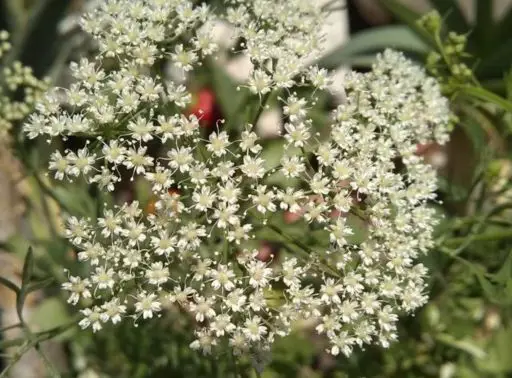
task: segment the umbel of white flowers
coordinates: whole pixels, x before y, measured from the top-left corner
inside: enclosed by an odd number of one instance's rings
[[[277,336],[287,336],[296,320],[317,318],[317,332],[328,337],[330,354],[351,354],[353,348],[375,343],[387,347],[396,337],[398,314],[409,313],[425,303],[425,267],[415,260],[433,246],[432,231],[437,219],[428,203],[435,199],[436,173],[415,154],[417,143],[446,142],[450,111],[435,80],[399,53],[388,50],[378,57],[370,73],[348,73],[345,79],[346,100],[332,113],[328,138],[314,134],[308,109],[314,101],[314,91],[327,90],[330,80],[328,71],[304,64],[317,54],[322,14],[311,0],[228,0],[224,15],[214,14],[207,5],[195,6],[188,0],[108,0],[82,19],[82,27],[97,42],[98,55],[71,65],[75,82],[61,94],[51,90],[24,128],[30,138],[80,135],[92,141],[77,151],[54,151],[49,167],[57,180],[85,180],[111,192],[121,179],[121,169],[150,183],[157,200],[155,214],[145,214],[136,202],[108,208],[97,222],[70,216],[65,234],[78,251],[78,258],[90,267],[85,277],[70,276],[62,288],[70,292],[69,303],[76,304],[85,297],[80,326],[98,331],[107,323],[160,317],[169,306],[179,306],[195,319],[195,339],[190,346],[207,354],[227,340],[236,354],[267,350]],[[211,37],[212,22],[220,17],[234,26],[235,37],[243,41],[238,52],[249,56],[254,68],[246,85],[257,98],[280,89],[286,123],[282,158],[273,167],[264,159],[259,139],[251,124],[241,124],[241,137],[230,138],[225,131],[214,132],[205,141],[196,116],[183,114],[192,97],[186,88],[154,73],[154,63],[165,58],[188,73],[219,49]],[[311,228],[325,236],[325,244],[307,249],[275,224],[276,213],[284,210],[302,214],[305,233]],[[247,243],[262,231],[276,232],[293,252],[271,262],[259,261]],[[291,185],[277,186],[268,177],[282,173]],[[160,144],[164,154],[149,155],[148,144]],[[313,88],[308,96],[295,93],[297,87]],[[168,194],[170,187],[178,188],[179,193]],[[312,155],[317,163],[314,169],[309,162]]]

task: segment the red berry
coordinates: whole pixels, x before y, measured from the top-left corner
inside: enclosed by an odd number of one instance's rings
[[[158,196],[153,195],[151,197],[146,205],[145,210],[146,214],[155,214],[156,212],[156,204],[158,200]],[[173,196],[177,199],[180,195],[181,194],[179,189],[172,187],[168,189],[168,195]]]
[[[145,213],[148,214],[155,214],[156,212],[156,203],[157,199],[156,196],[152,196],[152,197],[148,202],[146,205],[145,209]]]
[[[172,187],[168,189],[168,194],[171,195],[178,195],[178,197],[181,193],[179,189],[174,187]]]
[[[188,114],[196,116],[200,121],[200,125],[206,128],[210,128],[214,127],[216,123],[220,118],[220,113],[217,106],[216,99],[215,95],[213,91],[207,88],[204,88],[199,91],[193,95],[193,101],[188,111]]]
[[[298,212],[294,212],[286,211],[283,213],[285,223],[289,224],[297,222],[302,216],[303,215],[303,211],[302,210]]]
[[[438,169],[444,168],[446,166],[448,158],[447,152],[444,146],[442,146],[437,143],[430,143],[426,144],[417,144],[416,149],[416,155],[423,157],[427,163]]]
[[[426,144],[417,144],[416,147],[416,155],[420,156],[424,155],[432,148],[433,144],[434,143],[428,143]]]
[[[275,256],[277,252],[277,248],[273,245],[272,244],[265,241],[264,240],[261,244],[259,249],[258,250],[258,254],[254,257],[258,260],[264,262],[268,262],[272,260]]]

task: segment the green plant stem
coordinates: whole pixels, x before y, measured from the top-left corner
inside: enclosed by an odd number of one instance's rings
[[[53,377],[58,377],[60,376],[51,362],[40,347],[40,342],[30,328],[29,324],[25,321],[23,311],[25,298],[29,292],[28,288],[31,278],[32,280],[33,266],[33,252],[32,248],[29,248],[23,267],[22,278],[22,286],[16,293],[16,308],[19,320],[19,325],[23,332],[27,340],[25,348],[29,349],[20,348],[15,355],[19,356],[18,359],[33,346],[35,350],[39,355],[45,364],[52,376]]]
[[[459,254],[469,246],[473,241],[487,241],[507,239],[512,238],[512,231],[498,231],[487,233],[482,232],[488,222],[492,216],[496,215],[505,210],[511,208],[512,204],[508,203],[505,203],[494,208],[482,216],[474,219],[473,226],[470,234],[464,237],[458,237],[450,238],[442,237],[437,240],[438,245],[442,247],[447,247],[450,245],[459,247],[450,254],[455,256]]]
[[[14,358],[10,362],[0,374],[0,378],[4,378],[8,377],[9,371],[13,368],[16,363],[18,363],[22,356],[34,347],[43,360],[50,371],[51,376],[54,378],[60,377],[60,374],[56,370],[47,357],[40,349],[40,345],[39,342],[33,343],[35,342],[28,341],[26,344],[16,351]]]
[[[315,171],[315,170],[312,165],[309,159],[308,153],[307,152],[304,147],[301,147],[301,151],[304,157],[304,159],[308,168],[310,169],[312,175],[314,175]]]
[[[223,258],[226,263],[228,263],[229,255],[229,242],[226,237],[225,239],[224,237],[224,245],[223,254]]]
[[[0,333],[2,333],[8,330],[21,327],[22,326],[21,323],[17,323],[15,324],[1,328],[0,329]]]
[[[255,126],[264,110],[271,96],[272,92],[272,90],[264,95],[262,99],[261,106],[259,106],[255,115],[253,118],[252,123],[253,126]]]
[[[298,241],[286,234],[281,231],[279,227],[271,224],[267,224],[267,228],[268,227],[283,238],[298,248],[297,250],[292,250],[295,252],[300,252],[301,256],[306,259],[310,259],[312,252],[309,248],[299,241]],[[339,274],[335,269],[324,263],[320,262],[320,266],[331,274],[336,277],[341,278]]]
[[[0,378],[7,378],[9,372],[12,368],[21,358],[24,354],[34,347],[38,353],[45,362],[50,370],[52,377],[60,377],[60,374],[55,369],[46,356],[39,348],[41,342],[45,341],[65,332],[70,328],[76,324],[76,319],[71,322],[34,335],[29,329],[31,336],[25,342],[16,352],[13,358],[0,374]],[[21,339],[14,340],[11,340],[15,346]],[[3,348],[7,348],[11,345],[7,344],[2,346]]]
[[[231,351],[230,355],[231,357],[231,361],[233,366],[233,370],[234,378],[238,378],[240,377],[239,373],[236,359],[232,350]]]
[[[48,330],[33,334],[36,335],[32,341],[36,343],[45,341],[59,335],[65,332],[72,327],[76,325],[76,323],[79,318],[78,316],[74,316],[71,321],[62,325],[52,328]],[[23,341],[27,340],[24,338],[19,338],[15,339],[9,340],[4,340],[0,342],[0,349],[6,349],[10,347],[23,344]]]
[[[39,193],[39,197],[44,215],[47,221],[52,238],[55,239],[59,237],[58,233],[51,215],[50,208],[49,208],[46,196],[44,194],[42,186],[41,188],[40,180],[36,180],[40,188]]]
[[[286,234],[281,231],[280,228],[272,224],[267,224],[266,226],[268,227],[287,241],[291,243],[299,248],[299,251],[302,257],[306,258],[310,258],[310,253],[309,248],[308,248],[298,241]]]

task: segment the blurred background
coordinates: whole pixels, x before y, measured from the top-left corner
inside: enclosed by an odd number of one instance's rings
[[[453,95],[453,108],[460,119],[447,146],[430,145],[418,146],[418,153],[440,170],[439,211],[445,216],[439,232],[439,245],[424,259],[431,272],[429,303],[413,317],[401,319],[400,339],[388,349],[369,348],[348,358],[325,354],[325,341],[314,333],[314,323],[299,324],[293,335],[277,342],[263,377],[441,377],[512,377],[512,227],[511,154],[512,118],[509,110],[512,87],[512,0],[341,0],[323,2],[333,10],[324,25],[326,36],[323,58],[317,63],[337,73],[333,93],[341,99],[343,95],[343,74],[349,69],[368,70],[376,54],[389,46],[401,50],[424,66],[430,51],[435,50],[416,23],[420,16],[434,8],[441,16],[444,29],[465,35],[468,64],[488,97],[479,101]],[[0,108],[0,121],[12,124],[11,136],[0,144],[0,275],[20,286],[23,279],[24,259],[29,245],[35,245],[36,275],[42,279],[51,275],[53,284],[26,295],[22,311],[32,328],[45,336],[38,345],[55,370],[47,372],[47,363],[33,346],[19,343],[24,330],[12,326],[18,323],[17,296],[7,287],[0,285],[0,370],[12,364],[0,377],[24,378],[52,376],[55,372],[64,377],[229,377],[229,364],[222,360],[205,359],[189,350],[190,333],[186,331],[186,321],[177,313],[171,313],[158,324],[150,324],[135,328],[128,324],[94,336],[71,327],[74,321],[56,282],[63,277],[62,269],[75,263],[73,252],[57,236],[61,231],[60,216],[63,204],[74,206],[79,211],[95,208],[97,195],[92,188],[75,188],[81,194],[79,202],[53,187],[43,174],[45,165],[36,161],[50,148],[45,144],[24,143],[20,148],[39,151],[31,162],[21,161],[16,149],[22,117],[13,118]],[[67,87],[71,80],[67,65],[94,50],[94,46],[78,28],[79,15],[100,0],[0,0],[0,29],[9,31],[12,48],[1,60],[2,69],[17,61],[30,68],[36,78],[48,77],[51,85]],[[206,112],[213,123],[227,113],[231,94],[225,83],[243,81],[247,74],[247,61],[227,57],[219,62],[225,82],[212,75],[195,84],[197,100],[191,112]],[[277,107],[266,111],[259,124],[259,132],[271,141],[281,130],[281,116]],[[116,192],[120,198],[141,200],[151,212],[151,199],[144,197],[144,188],[135,185]],[[262,259],[280,250],[278,244],[262,240],[259,247]],[[227,39],[229,27],[218,25],[219,43]],[[505,105],[501,109],[496,98],[503,99]],[[251,364],[247,360],[241,370]]]

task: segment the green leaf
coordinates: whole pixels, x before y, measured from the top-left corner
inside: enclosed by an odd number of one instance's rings
[[[36,282],[31,283],[27,286],[26,290],[26,294],[36,291],[49,286],[53,283],[55,282],[55,280],[52,276],[43,280]]]
[[[376,54],[366,54],[364,55],[360,55],[348,57],[344,58],[343,62],[342,63],[349,66],[357,68],[371,68],[376,58]],[[337,67],[332,67],[320,65],[321,66],[325,68],[332,69]]]
[[[508,100],[511,101],[512,101],[512,65],[508,72],[504,75],[504,77],[502,81],[504,84],[506,95]]]
[[[22,287],[27,286],[31,279],[33,273],[34,265],[34,256],[32,247],[29,247],[27,253],[25,257],[22,273]]]
[[[317,63],[321,66],[330,69],[336,68],[342,64],[354,64],[367,66],[372,64],[374,57],[374,53],[381,51],[387,48],[394,48],[398,50],[411,52],[420,55],[428,53],[428,47],[409,27],[402,25],[391,25],[364,31],[354,34],[350,40],[346,43],[320,59]]]
[[[510,357],[510,352],[512,337],[512,328],[509,327],[504,329],[500,329],[495,335],[491,343],[487,348],[488,353],[485,359],[480,359],[475,361],[478,368],[488,373],[491,373],[493,377],[501,373],[510,373],[512,370],[512,360]]]
[[[469,27],[468,23],[460,8],[456,0],[430,0],[430,2],[438,11],[444,19],[447,27],[449,30],[454,31],[461,33],[465,33],[468,31]],[[490,3],[494,0],[475,0],[478,2],[486,2]]]
[[[7,326],[0,328],[0,333],[2,333],[9,330],[17,328],[21,328],[22,326],[22,324],[21,323],[17,323],[9,326]]]
[[[22,281],[20,290],[17,294],[16,301],[16,308],[18,316],[21,322],[23,322],[23,308],[26,296],[28,294],[27,289],[31,279],[33,273],[34,267],[34,260],[33,251],[32,247],[29,247],[25,258],[22,273]]]
[[[351,213],[347,217],[347,225],[353,230],[353,234],[346,237],[347,241],[352,245],[358,245],[367,240],[368,236],[368,225],[363,220]]]
[[[500,303],[500,297],[497,288],[485,277],[483,272],[479,270],[475,269],[473,271],[477,278],[482,289],[483,289],[484,293],[488,300],[495,303]]]
[[[270,170],[279,166],[281,159],[285,153],[285,142],[284,138],[277,138],[264,141],[263,148],[261,153],[261,157],[264,161],[264,166],[266,170]],[[299,153],[300,149],[293,147],[288,147],[286,152],[289,154]]]
[[[27,15],[24,9],[23,3],[18,0],[4,0],[1,9],[7,14],[4,16],[9,28],[9,32],[11,36],[11,42],[17,42],[19,39],[18,35],[20,34],[25,26]]]
[[[18,59],[27,65],[32,67],[36,76],[40,77],[44,76],[54,62],[59,50],[63,44],[58,32],[58,25],[60,20],[65,16],[70,4],[70,0],[39,0],[34,3],[29,16],[22,45],[20,46]]]
[[[33,311],[31,318],[40,332],[51,331],[57,327],[60,327],[64,324],[68,324],[71,320],[67,309],[65,303],[56,297],[48,298],[41,302]],[[59,340],[70,335],[66,332],[65,334],[57,333],[56,335],[60,336]]]
[[[415,12],[404,5],[400,2],[396,0],[381,0],[381,4],[387,8],[387,10],[391,12],[395,18],[404,23],[413,31],[427,44],[436,49],[436,45],[431,35],[416,23],[421,18],[421,14]]]
[[[136,199],[142,204],[148,204],[148,202],[153,199],[152,198],[151,183],[148,181],[144,179],[137,179],[134,186],[135,194]]]
[[[441,342],[452,347],[465,352],[469,354],[473,357],[478,359],[483,358],[487,355],[484,350],[472,342],[468,340],[459,340],[455,339],[452,335],[446,334],[440,334],[436,336],[436,340]]]
[[[499,107],[508,112],[512,112],[512,101],[507,100],[483,88],[478,87],[474,86],[462,86],[458,88],[461,93],[480,100],[486,101]]]
[[[4,340],[0,340],[0,350],[4,350],[11,347],[21,345],[27,342],[25,337],[20,337],[22,338],[10,339]]]
[[[210,61],[208,68],[211,70],[211,75],[212,85],[224,117],[230,119],[235,117],[241,103],[244,99],[240,91],[237,90],[237,86],[231,77],[228,76],[223,67],[220,66]]]
[[[55,200],[63,210],[75,215],[81,215],[87,217],[94,217],[96,212],[96,203],[88,194],[86,189],[82,186],[76,185],[71,186],[67,185],[66,187],[62,186],[49,187],[49,186],[44,187],[45,193]]]
[[[473,105],[461,106],[462,118],[461,125],[471,141],[475,149],[475,151],[480,152],[488,145],[488,135],[491,135],[499,137],[499,132],[496,128],[494,123],[486,116],[486,114]]]
[[[512,252],[509,252],[502,266],[494,276],[494,280],[498,283],[505,284],[511,280],[512,276]]]
[[[468,190],[464,187],[455,183],[447,177],[439,176],[438,179],[438,189],[442,192],[446,194],[450,200],[456,202],[465,200],[468,196]]]
[[[16,285],[5,277],[0,276],[0,284],[1,284],[11,290],[18,294],[20,289],[19,289],[17,285]]]

